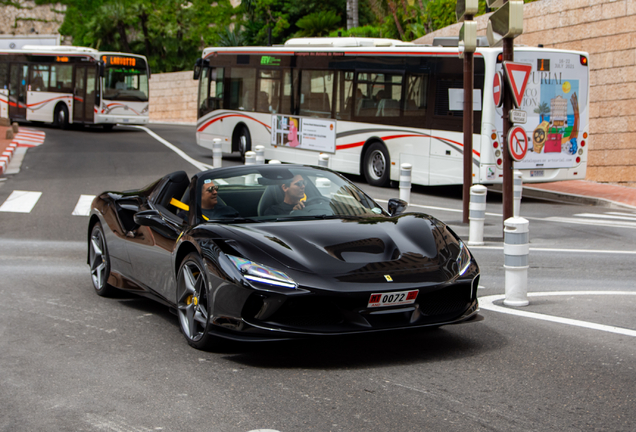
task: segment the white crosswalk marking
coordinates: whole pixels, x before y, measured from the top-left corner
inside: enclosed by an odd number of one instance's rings
[[[78,216],[88,216],[90,213],[91,204],[95,197],[95,195],[81,195],[71,215]]]
[[[42,194],[42,192],[38,192],[14,190],[4,203],[0,207],[0,212],[30,213]]]
[[[636,229],[636,213],[616,212],[607,212],[605,213],[584,213],[574,214],[573,217],[552,217],[542,218],[542,220],[546,221],[575,224],[614,227]]]

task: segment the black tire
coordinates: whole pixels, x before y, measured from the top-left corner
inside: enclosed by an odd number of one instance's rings
[[[108,132],[113,130],[114,125],[112,124],[103,124],[102,126],[103,130]]]
[[[202,260],[198,254],[193,252],[186,256],[180,267],[177,278],[177,312],[181,330],[189,345],[197,349],[208,350],[219,346],[219,338],[209,333],[208,329],[210,324],[210,312],[212,308],[212,301],[209,295],[207,277]]]
[[[69,115],[68,110],[66,106],[61,104],[56,107],[55,114],[55,123],[59,128],[64,130],[69,128]]]
[[[384,145],[376,142],[371,145],[366,152],[363,163],[363,173],[368,184],[375,186],[385,186],[389,183],[390,169],[390,160],[388,151]]]
[[[115,288],[107,283],[110,273],[110,260],[103,229],[99,222],[92,227],[88,245],[89,249],[89,262],[91,273],[91,277],[96,293],[100,296],[111,296],[114,292]]]
[[[241,159],[244,164],[245,161],[245,153],[251,150],[251,136],[248,127],[242,127],[239,132],[238,137],[238,148]]]

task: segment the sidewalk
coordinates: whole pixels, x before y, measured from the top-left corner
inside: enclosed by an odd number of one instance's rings
[[[523,188],[522,196],[555,200],[560,201],[572,202],[609,207],[628,207],[636,210],[636,188],[599,183],[585,180],[559,181],[558,182],[526,185]]]

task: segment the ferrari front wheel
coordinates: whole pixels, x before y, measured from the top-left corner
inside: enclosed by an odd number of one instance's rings
[[[114,288],[107,283],[110,272],[110,261],[104,233],[101,225],[98,221],[92,228],[89,243],[89,263],[93,285],[97,294],[101,296],[110,296],[113,292]]]
[[[181,264],[177,279],[177,309],[181,330],[189,344],[195,348],[204,350],[212,348],[218,341],[217,337],[208,333],[208,328],[210,321],[211,304],[203,261],[197,253],[190,253]]]

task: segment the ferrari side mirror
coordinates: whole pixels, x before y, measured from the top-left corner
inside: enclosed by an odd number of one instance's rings
[[[408,204],[406,201],[395,198],[391,198],[388,202],[388,209],[390,216],[398,216],[405,211]]]
[[[157,210],[146,210],[135,213],[133,218],[136,223],[141,226],[156,227],[162,227],[165,225],[161,216]]]

